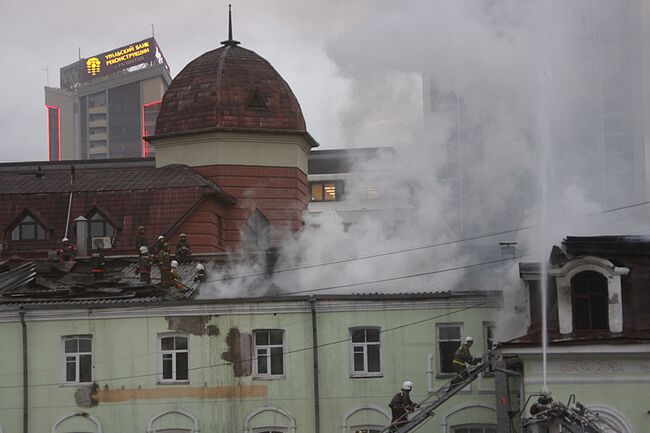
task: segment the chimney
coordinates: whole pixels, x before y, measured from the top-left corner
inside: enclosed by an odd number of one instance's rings
[[[80,257],[88,257],[87,247],[88,225],[88,221],[84,216],[80,216],[75,219],[76,225],[76,255]]]

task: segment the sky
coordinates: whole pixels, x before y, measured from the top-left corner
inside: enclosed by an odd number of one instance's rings
[[[98,2],[67,0],[52,2],[34,0],[10,1],[4,0],[0,17],[0,39],[6,42],[0,51],[0,66],[4,95],[0,102],[0,161],[46,160],[46,114],[44,104],[44,85],[59,87],[59,68],[76,61],[80,47],[83,58],[152,36],[152,23],[156,38],[170,66],[173,78],[188,63],[205,52],[220,46],[220,41],[227,39],[227,18],[228,2],[189,0],[181,3],[174,1],[127,1],[121,0]],[[301,104],[310,133],[326,148],[356,147],[383,136],[383,132],[403,129],[421,113],[421,100],[417,88],[422,84],[415,78],[411,82],[416,88],[391,88],[389,98],[410,99],[409,106],[398,116],[388,116],[381,110],[360,114],[354,102],[353,80],[338,61],[335,52],[345,42],[342,38],[361,22],[377,16],[387,20],[395,11],[395,6],[389,1],[328,1],[306,2],[291,0],[246,0],[232,1],[234,38],[269,61],[288,82]],[[363,129],[356,125],[354,135],[345,131],[349,126],[347,114],[354,111],[356,120],[363,122]],[[369,82],[368,85],[377,87],[382,84]],[[391,30],[384,37],[395,37]]]

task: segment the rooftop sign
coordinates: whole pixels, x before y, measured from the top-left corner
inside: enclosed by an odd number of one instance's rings
[[[82,69],[80,72],[80,82],[87,82],[102,77],[142,64],[164,64],[167,70],[169,68],[154,38],[153,37],[124,46],[87,58],[82,60]]]

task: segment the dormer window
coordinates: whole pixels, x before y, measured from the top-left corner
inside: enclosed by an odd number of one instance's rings
[[[262,110],[269,110],[262,95],[260,91],[256,88],[252,93],[247,104],[247,108],[251,109]]]
[[[33,216],[28,213],[23,217],[11,231],[11,241],[45,240],[45,229]]]
[[[113,237],[115,232],[114,228],[111,224],[99,211],[95,211],[88,217],[89,223],[89,233],[91,238],[98,237]]]
[[[259,210],[255,210],[246,222],[245,231],[245,238],[249,248],[263,251],[270,247],[270,225],[268,219]]]

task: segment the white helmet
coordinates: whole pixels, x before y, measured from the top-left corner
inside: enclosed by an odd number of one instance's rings
[[[471,336],[467,336],[465,339],[465,343],[473,343],[474,340],[473,339]]]
[[[198,263],[195,268],[197,272],[198,271],[203,271],[205,270],[204,266],[200,263]]]
[[[171,267],[173,268],[177,268],[178,266],[178,262],[176,260],[172,260],[171,263]]]
[[[139,250],[141,254],[145,254],[148,253],[148,248],[145,246],[141,246]]]
[[[65,236],[62,240],[62,242],[69,242],[69,239],[66,237]]]
[[[402,388],[403,390],[410,391],[412,388],[413,384],[412,382],[407,380],[403,383]]]
[[[157,239],[160,240],[164,240],[164,236],[163,235],[159,235]]]

